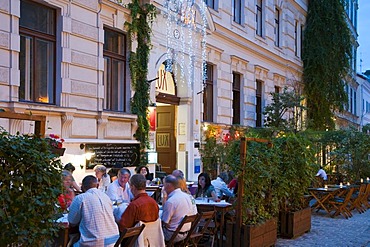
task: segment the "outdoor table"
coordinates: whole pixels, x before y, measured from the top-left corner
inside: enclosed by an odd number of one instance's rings
[[[55,238],[53,243],[52,246],[60,246],[65,247],[68,245],[69,239],[69,234],[78,233],[79,231],[79,225],[71,227],[69,224],[68,219],[68,214],[63,214],[63,216],[57,220],[56,219],[56,223],[60,225],[61,227],[58,233],[58,236]]]
[[[321,208],[325,210],[329,215],[330,213],[330,211],[325,205],[328,200],[334,197],[337,193],[341,191],[341,188],[331,188],[327,187],[329,188],[308,188],[309,191],[312,196],[316,199],[316,204],[315,202],[312,206],[311,205],[312,209],[317,209],[317,211]]]
[[[196,204],[198,212],[211,211],[215,211],[220,213],[221,217],[220,227],[220,231],[219,246],[223,246],[223,238],[225,218],[226,213],[232,209],[232,204],[229,203],[224,201],[218,202],[214,202],[213,200],[207,199],[201,198],[203,199],[195,199]],[[215,218],[218,215],[216,214]],[[214,219],[217,220],[217,218]]]

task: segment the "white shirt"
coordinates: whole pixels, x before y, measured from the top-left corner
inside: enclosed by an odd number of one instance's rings
[[[192,215],[197,214],[197,211],[194,199],[192,201],[188,194],[183,192],[178,188],[170,193],[166,202],[163,207],[162,221],[168,225],[167,229],[171,231],[175,231],[178,226],[186,214],[187,215]],[[181,232],[189,231],[191,227],[191,223],[187,223],[182,227]]]
[[[119,236],[119,230],[113,216],[113,210],[112,203],[108,196],[103,192],[95,188],[92,188],[87,191],[75,197],[71,204],[68,216],[68,220],[71,224],[75,225],[79,224],[79,230],[81,234],[80,240],[73,246],[83,246],[85,247],[90,246],[94,247],[99,246],[114,246]]]
[[[126,183],[125,185],[125,189],[122,188],[118,182],[118,179],[114,181],[108,186],[108,190],[106,192],[109,197],[112,201],[121,201],[130,202],[132,198],[133,200],[133,195],[129,187],[129,183]]]
[[[221,199],[223,196],[224,195],[231,197],[235,196],[234,195],[233,192],[229,189],[224,181],[219,177],[217,177],[217,179],[211,181],[212,186],[213,186],[218,197],[219,198]]]
[[[326,172],[322,169],[320,169],[316,175],[317,176],[321,177],[322,178],[324,179],[322,180],[327,180],[327,176]]]
[[[110,177],[108,174],[104,174],[106,175],[103,175],[99,182],[99,184],[98,189],[104,192],[106,192],[111,182]]]

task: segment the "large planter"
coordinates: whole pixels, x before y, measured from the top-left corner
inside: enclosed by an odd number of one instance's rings
[[[236,239],[235,232],[237,231],[237,227],[235,223],[228,223],[228,226],[226,230],[227,240],[227,245],[236,247],[239,243],[239,246],[254,247],[263,247],[274,246],[277,240],[277,219],[273,218],[261,224],[255,225],[242,225],[240,240],[239,241]]]
[[[280,237],[285,238],[295,238],[304,234],[305,233],[310,231],[311,227],[311,209],[312,208],[308,207],[304,209],[299,211],[293,212],[280,212],[279,215],[279,227]]]

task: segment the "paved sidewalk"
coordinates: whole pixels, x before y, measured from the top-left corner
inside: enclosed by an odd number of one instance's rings
[[[332,218],[322,210],[317,213],[314,211],[312,212],[311,231],[295,239],[284,239],[278,238],[276,245],[276,247],[343,247],[370,247],[370,209],[360,215],[356,210],[352,211],[353,217],[346,220],[342,215]]]

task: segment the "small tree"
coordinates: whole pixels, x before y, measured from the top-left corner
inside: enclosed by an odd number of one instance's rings
[[[0,227],[1,231],[0,236],[0,246],[5,246],[13,244],[20,246],[45,246],[46,241],[53,238],[59,229],[54,221],[58,212],[57,203],[57,198],[61,191],[62,187],[60,171],[61,169],[61,163],[57,156],[51,152],[50,141],[35,136],[21,135],[11,135],[3,130],[0,130]]]
[[[284,88],[283,93],[270,93],[272,97],[272,103],[265,107],[264,114],[266,115],[265,126],[276,129],[285,130],[290,130],[296,132],[299,130],[299,122],[302,111],[306,109],[302,104],[304,98],[293,91],[289,91],[288,88]]]

